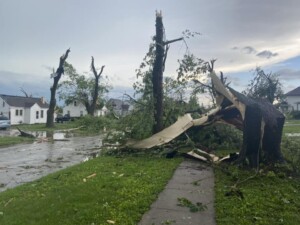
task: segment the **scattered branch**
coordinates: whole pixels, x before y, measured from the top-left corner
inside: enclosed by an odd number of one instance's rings
[[[163,42],[164,45],[168,45],[175,42],[183,40],[183,37],[182,37],[180,38],[179,38],[167,41]]]

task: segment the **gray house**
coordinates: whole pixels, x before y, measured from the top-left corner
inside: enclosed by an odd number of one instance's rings
[[[132,110],[132,106],[129,101],[124,101],[119,99],[115,99],[111,98],[112,99],[109,99],[106,105],[108,109],[112,110],[117,116],[125,116]]]

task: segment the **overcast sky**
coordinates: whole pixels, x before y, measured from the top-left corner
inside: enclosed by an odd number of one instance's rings
[[[260,66],[267,71],[280,72],[285,92],[300,85],[300,0],[253,0],[249,1],[237,0],[154,0],[150,1],[134,0],[23,0],[0,0],[0,94],[10,94],[21,95],[20,86],[35,96],[44,96],[48,98],[50,93],[49,89],[53,82],[50,78],[50,68],[57,67],[60,56],[70,47],[71,51],[68,60],[80,72],[88,72],[90,68],[91,56],[94,56],[96,67],[106,66],[104,72],[110,79],[111,84],[115,87],[113,91],[115,96],[122,95],[125,91],[129,92],[136,77],[135,72],[148,49],[151,38],[155,32],[155,10],[161,10],[167,39],[174,39],[182,36],[182,31],[187,29],[203,34],[192,39],[186,39],[189,50],[196,56],[205,60],[217,58],[215,66],[216,71],[223,71],[230,79],[234,88],[242,91],[251,77],[251,69]],[[181,58],[186,51],[186,45],[182,42],[177,42],[171,45],[166,66],[166,76],[176,76],[177,60]]]

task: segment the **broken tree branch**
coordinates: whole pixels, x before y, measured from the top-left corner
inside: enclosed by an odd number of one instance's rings
[[[179,38],[167,41],[163,42],[164,45],[168,45],[175,42],[183,40],[183,37],[182,37],[180,38]]]
[[[60,81],[61,76],[64,72],[64,64],[70,52],[70,48],[66,50],[65,54],[63,54],[60,58],[59,66],[58,67],[56,71],[56,75],[54,78],[53,85],[50,89],[51,94],[49,108],[47,112],[47,120],[46,127],[51,128],[49,127],[54,127],[54,112],[56,104],[56,97],[55,99],[56,92],[58,85],[59,79]]]
[[[105,65],[102,66],[99,73],[97,75],[96,67],[95,69],[94,62],[94,58],[92,55],[91,59],[92,57],[91,65],[91,69],[95,77],[100,77],[101,76],[104,69]]]

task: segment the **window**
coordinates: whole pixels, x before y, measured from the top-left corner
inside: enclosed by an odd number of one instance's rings
[[[80,111],[80,116],[83,116],[83,111]]]
[[[77,102],[75,100],[74,102],[74,106],[77,106]]]
[[[67,114],[70,115],[70,111],[67,111]]]
[[[41,110],[41,118],[44,118],[44,112],[45,111]]]
[[[19,111],[20,110],[16,109],[15,114],[17,117],[19,115]]]
[[[19,112],[20,116],[23,116],[23,110],[20,110]]]
[[[5,107],[5,101],[3,101],[3,107]]]
[[[39,111],[36,111],[36,119],[39,119]]]

